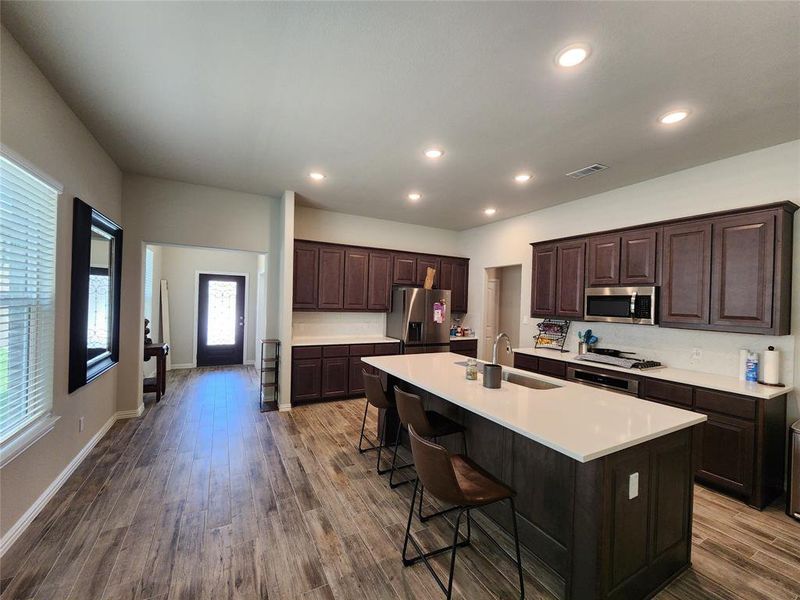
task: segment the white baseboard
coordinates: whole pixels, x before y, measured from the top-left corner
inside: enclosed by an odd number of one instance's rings
[[[0,559],[6,553],[63,485],[117,420],[137,417],[141,416],[145,406],[141,404],[137,410],[116,412],[87,443],[56,478],[34,502],[18,520],[0,539]]]
[[[196,364],[194,363],[184,363],[178,364],[172,363],[169,369],[170,370],[183,369],[187,369],[196,368]]]

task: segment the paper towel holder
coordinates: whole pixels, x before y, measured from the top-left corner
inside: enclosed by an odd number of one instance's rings
[[[759,380],[758,383],[762,385],[779,388],[786,387],[786,385],[781,383],[766,383],[765,381]],[[773,346],[769,346],[767,350],[774,351],[774,347]]]

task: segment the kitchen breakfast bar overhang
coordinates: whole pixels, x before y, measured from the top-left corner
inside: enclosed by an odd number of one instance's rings
[[[566,599],[623,599],[648,598],[690,565],[694,466],[696,442],[703,415],[615,393],[508,368],[505,372],[529,379],[521,385],[504,380],[500,389],[486,389],[479,381],[467,381],[464,375],[463,357],[450,353],[369,357],[362,360],[386,375],[389,396],[395,386],[422,396],[426,405],[465,425],[470,458],[515,489],[521,542],[563,580]],[[487,507],[482,511],[508,531],[512,527],[506,509]],[[393,441],[398,415],[387,411],[387,436]],[[461,452],[460,439],[438,441],[454,452]]]

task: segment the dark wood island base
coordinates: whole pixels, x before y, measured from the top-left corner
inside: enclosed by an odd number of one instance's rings
[[[388,374],[387,387],[391,395],[394,385],[424,398],[426,407],[442,413],[465,426],[470,457],[515,489],[520,541],[564,581],[566,599],[631,599],[651,597],[690,565],[693,498],[694,449],[699,431],[696,425],[587,462],[581,462]],[[511,525],[507,511],[488,507],[483,512],[509,532]],[[387,438],[396,432],[397,416],[390,411],[381,417],[387,419]],[[453,452],[461,452],[460,441],[439,440]]]

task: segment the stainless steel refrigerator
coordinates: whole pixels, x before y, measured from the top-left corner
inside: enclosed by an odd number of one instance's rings
[[[392,310],[387,317],[387,336],[399,339],[403,342],[403,352],[407,354],[433,352],[449,352],[450,312],[451,290],[430,290],[412,287],[395,287],[392,293]]]

